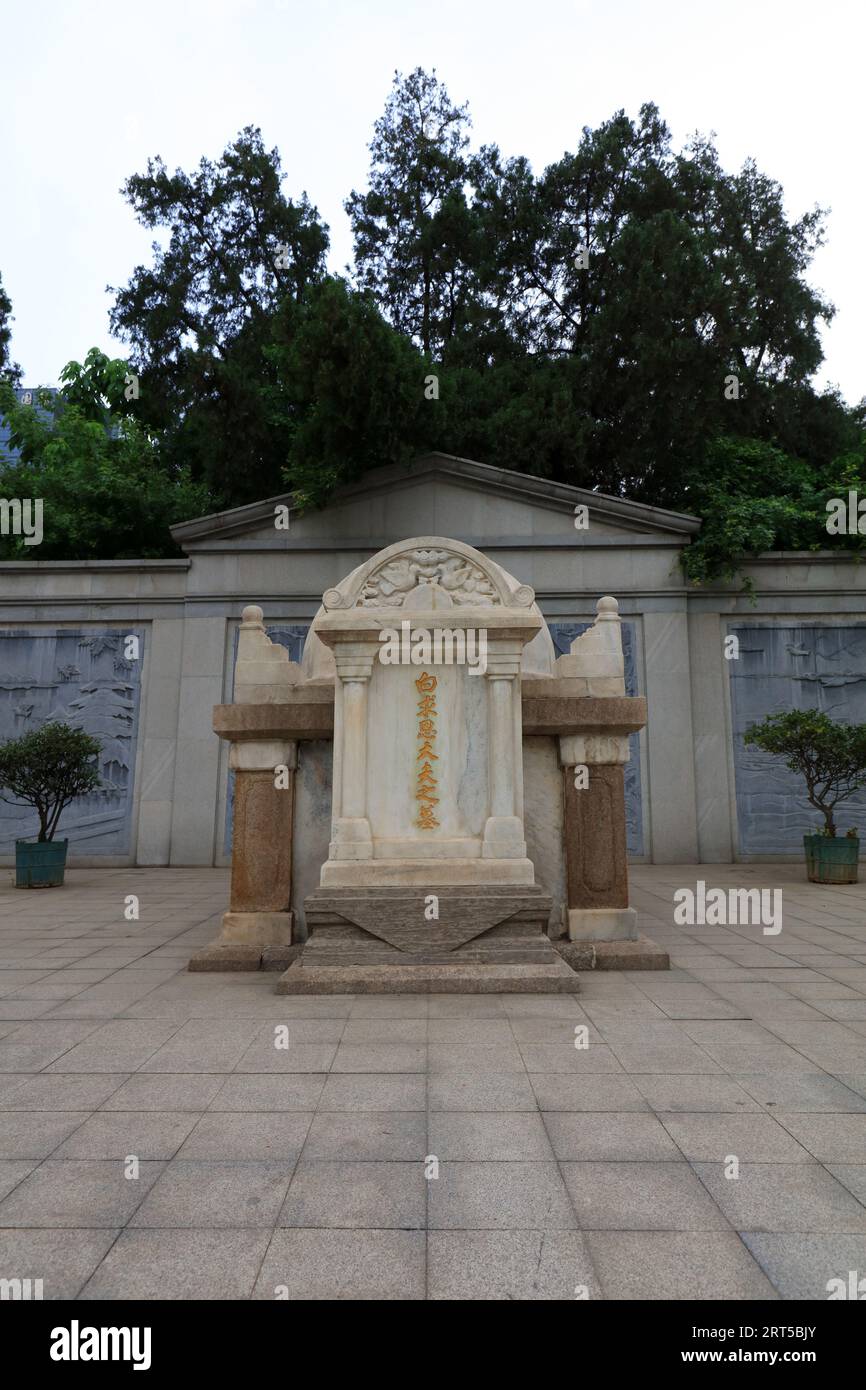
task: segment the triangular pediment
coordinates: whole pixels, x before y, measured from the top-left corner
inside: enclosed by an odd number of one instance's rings
[[[701,524],[691,516],[440,453],[430,453],[405,466],[389,465],[369,472],[357,482],[337,490],[322,509],[302,514],[294,509],[291,492],[172,527],[173,538],[185,550],[301,549],[362,541],[365,548],[382,549],[408,535],[429,534],[452,536],[483,549],[486,544],[553,544],[565,534],[577,546],[590,535],[595,543],[684,546]],[[276,509],[289,507],[289,530],[274,528]],[[587,509],[589,525],[586,530],[575,527],[578,507]]]

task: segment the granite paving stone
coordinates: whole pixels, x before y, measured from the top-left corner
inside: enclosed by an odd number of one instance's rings
[[[329,1301],[416,1301],[425,1299],[427,1234],[422,1230],[277,1229],[273,1234],[255,1286],[253,1297],[260,1299],[286,1298],[290,1301],[324,1300]]]
[[[236,1300],[250,1297],[272,1232],[269,1227],[233,1230],[195,1229],[128,1229],[123,1231],[85,1286],[80,1296],[85,1300],[119,1299],[132,1300]]]
[[[599,1298],[600,1291],[584,1234],[568,1230],[432,1230],[428,1236],[428,1297],[435,1300],[534,1301],[568,1301]]]
[[[729,1229],[729,1224],[719,1207],[687,1163],[683,1162],[564,1162],[562,1171],[576,1213],[578,1226],[583,1230],[639,1230],[706,1231]]]
[[[282,1227],[324,1227],[420,1230],[425,1226],[426,1182],[423,1162],[333,1161],[317,1160],[301,1160],[294,1174],[277,1224]]]
[[[226,869],[69,869],[63,892],[20,894],[0,875],[0,1276],[43,1278],[48,1299],[497,1300],[829,1298],[828,1282],[866,1265],[866,884],[838,890],[807,884],[802,864],[772,866],[787,903],[783,937],[765,939],[759,928],[679,927],[672,920],[673,887],[696,876],[694,866],[632,865],[629,877],[642,931],[672,953],[671,971],[583,971],[578,994],[276,996],[271,972],[189,973],[187,959],[215,935],[229,894]],[[733,887],[760,876],[754,866],[713,865],[713,883]],[[146,906],[138,923],[118,921],[117,903],[130,891]],[[731,1155],[739,1159],[739,1177],[724,1176]]]

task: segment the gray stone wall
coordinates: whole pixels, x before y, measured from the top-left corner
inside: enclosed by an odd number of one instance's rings
[[[608,592],[618,597],[625,635],[628,690],[646,695],[650,717],[627,766],[630,855],[660,863],[708,863],[800,853],[800,836],[815,820],[785,770],[743,755],[744,728],[772,708],[815,704],[839,717],[866,720],[866,602],[862,567],[833,553],[776,554],[749,563],[753,597],[736,584],[687,587],[677,558],[695,528],[688,518],[457,460],[433,460],[414,470],[389,469],[358,484],[318,513],[292,519],[290,533],[275,533],[270,502],[187,525],[177,533],[188,558],[170,561],[0,562],[0,738],[11,737],[44,718],[58,714],[106,738],[105,789],[67,812],[72,864],[227,864],[231,801],[227,747],[212,734],[212,705],[230,700],[237,627],[245,603],[261,603],[269,629],[298,656],[303,633],[319,608],[322,592],[386,544],[433,531],[480,548],[523,582],[532,584],[560,651],[594,618],[597,598]],[[299,772],[298,861],[322,862],[328,817],[321,787],[322,750],[308,747]],[[15,836],[30,833],[34,825],[0,803],[0,856],[9,864]],[[115,637],[130,632],[141,637],[141,659],[131,671],[116,667]],[[546,811],[537,813],[536,862],[541,863],[550,829]],[[724,640],[729,630],[742,638],[741,663],[725,661]],[[589,503],[591,528],[578,533],[572,524],[575,501]],[[841,819],[866,826],[863,800]],[[533,752],[527,787],[537,779]]]

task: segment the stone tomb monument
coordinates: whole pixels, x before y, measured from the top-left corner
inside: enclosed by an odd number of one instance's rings
[[[635,912],[628,906],[623,767],[629,756],[628,734],[645,724],[645,701],[625,696],[621,636],[616,600],[600,599],[596,623],[558,660],[532,590],[465,543],[438,537],[417,537],[384,549],[324,594],[299,665],[266,636],[261,608],[246,607],[240,629],[233,704],[215,709],[215,730],[232,742],[230,763],[236,775],[231,900],[219,939],[191,962],[191,969],[248,968],[291,962],[276,987],[286,993],[401,991],[574,991],[579,979],[550,941],[563,934],[587,947],[587,964],[604,943],[615,943],[624,962],[636,954]],[[302,899],[308,939],[298,954],[293,927],[293,843],[301,842],[294,793],[296,770],[306,741],[332,738],[330,839],[315,888]],[[550,881],[540,881],[527,846],[527,815],[542,828],[535,838]]]

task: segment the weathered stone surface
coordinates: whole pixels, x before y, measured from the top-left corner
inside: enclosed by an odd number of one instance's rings
[[[285,686],[281,701],[244,704],[215,705],[213,715],[213,729],[220,737],[233,740],[258,739],[306,740],[333,736],[334,714],[334,686],[306,684],[302,686]]]
[[[622,765],[593,765],[589,772],[588,785],[581,789],[575,789],[573,769],[563,768],[566,823],[566,860],[569,909],[628,908],[628,898],[624,782]]]
[[[611,970],[643,970],[670,969],[669,953],[650,939],[640,935],[633,941],[596,942],[596,969]]]
[[[297,960],[279,980],[276,990],[277,994],[307,994],[506,993],[577,993],[580,988],[578,977],[564,961],[551,965],[449,965],[319,966],[307,967]]]
[[[304,947],[300,943],[295,945],[268,946],[263,949],[261,956],[261,969],[265,971],[285,971],[299,955]]]
[[[427,960],[452,954],[464,955],[471,942],[479,958],[502,959],[503,953],[517,949],[523,959],[534,949],[542,962],[550,957],[550,943],[544,932],[550,910],[550,899],[536,886],[510,888],[505,885],[442,887],[434,893],[436,916],[431,919],[430,892],[408,887],[386,887],[363,889],[317,889],[307,900],[304,911],[311,935],[307,952],[325,964],[324,953],[355,954],[356,959],[339,963],[363,963],[380,944],[386,948],[386,958],[423,956]]]
[[[595,942],[576,942],[563,940],[555,942],[555,948],[565,961],[576,971],[601,970],[666,970],[670,968],[669,953],[647,937],[640,935],[634,940]]]
[[[385,992],[400,991],[400,980],[410,992],[505,992],[522,987],[515,984],[523,971],[529,988],[544,991],[574,987],[545,930],[551,907],[550,898],[537,887],[479,886],[437,890],[439,921],[424,918],[429,894],[408,887],[343,890],[320,889],[306,901],[306,917],[312,933],[296,966],[285,977],[294,992]]]
[[[523,731],[525,735],[567,735],[577,733],[609,733],[613,729],[626,733],[640,730],[647,723],[647,703],[645,698],[624,696],[596,697],[583,696],[573,688],[578,683],[562,678],[543,678],[522,680]]]
[[[263,971],[284,972],[300,954],[303,945],[265,946],[217,941],[193,955],[187,968],[194,972],[210,972]]]
[[[566,915],[566,934],[571,941],[595,941],[636,940],[637,932],[637,912],[629,907],[591,908],[574,908],[568,907]]]
[[[566,901],[566,879],[564,845],[564,812],[561,770],[557,754],[557,741],[552,738],[525,738],[523,744],[524,802],[524,820],[528,856],[535,868],[537,881],[553,900],[547,930],[551,938],[563,934],[563,906]]]
[[[195,972],[215,972],[256,971],[261,967],[262,947],[242,944],[215,942],[192,955],[187,970]]]
[[[291,898],[293,794],[294,770],[284,773],[289,786],[279,789],[275,788],[275,771],[271,768],[263,771],[236,771],[230,913],[288,912]]]
[[[224,913],[221,934],[216,940],[220,943],[234,943],[262,947],[273,945],[289,945],[292,940],[293,917],[291,912],[253,912],[239,913],[231,912]]]

